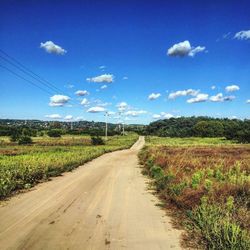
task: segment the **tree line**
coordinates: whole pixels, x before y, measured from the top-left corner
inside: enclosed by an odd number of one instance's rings
[[[177,118],[173,118],[162,120],[155,121],[146,126],[142,134],[149,135],[154,135],[164,137],[190,137],[194,136],[199,137],[225,137],[226,139],[235,140],[239,142],[244,143],[250,142],[250,120],[248,119],[243,120],[235,119],[222,118],[200,117],[181,117]]]

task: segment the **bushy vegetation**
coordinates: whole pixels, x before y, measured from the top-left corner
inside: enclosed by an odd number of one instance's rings
[[[21,145],[10,143],[4,138],[3,142],[0,146],[0,198],[4,198],[12,192],[19,189],[28,188],[39,182],[47,179],[52,176],[56,176],[63,172],[72,170],[82,164],[107,152],[121,149],[128,148],[137,140],[138,136],[134,134],[132,134],[125,136],[119,136],[109,137],[109,138],[105,145],[91,146],[91,137],[76,138],[72,137],[52,138],[34,138],[34,141],[32,145]],[[86,141],[86,144],[81,143]]]
[[[48,131],[47,134],[49,137],[61,137],[63,133],[64,132],[60,129],[52,129]]]
[[[156,138],[147,137],[147,145],[140,153],[139,157],[141,162],[144,166],[143,172],[151,176],[154,180],[155,186],[157,191],[165,202],[174,206],[177,210],[185,219],[185,224],[191,236],[198,235],[198,245],[202,245],[208,249],[250,249],[250,175],[250,145],[230,145],[224,144],[218,145],[218,139],[209,138],[201,143],[198,137],[196,146],[194,137],[191,144],[186,141],[180,143],[182,139],[169,139],[173,141],[166,146],[167,138],[160,139],[157,144]]]
[[[244,121],[237,119],[224,119],[204,117],[182,117],[178,118],[172,118],[163,120],[159,120],[151,123],[145,128],[144,135],[152,135],[164,137],[193,137],[191,136],[200,137],[225,137],[226,139],[235,140],[243,143],[250,142],[250,120],[244,120]]]
[[[97,136],[92,136],[91,139],[92,145],[104,145],[105,144],[103,139],[101,137]]]

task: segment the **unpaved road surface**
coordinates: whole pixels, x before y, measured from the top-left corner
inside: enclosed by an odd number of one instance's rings
[[[141,175],[137,160],[137,153],[144,143],[144,139],[142,136],[131,149],[108,153],[80,167],[74,171],[52,179],[52,181],[40,184],[30,191],[16,196],[0,205],[0,249],[99,249],[127,249],[131,250],[136,249],[150,250],[161,249],[180,249],[179,241],[181,232],[171,227],[170,220],[160,208],[156,205],[159,201],[147,189],[147,179]]]

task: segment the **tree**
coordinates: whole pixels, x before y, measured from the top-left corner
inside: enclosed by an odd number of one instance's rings
[[[196,136],[205,137],[216,137],[223,136],[224,129],[222,123],[218,121],[201,121],[194,125],[193,129]]]
[[[30,136],[22,135],[18,140],[18,144],[20,145],[25,144],[32,144],[32,138]]]
[[[62,130],[58,129],[52,129],[47,132],[47,133],[49,137],[61,137],[62,133]]]

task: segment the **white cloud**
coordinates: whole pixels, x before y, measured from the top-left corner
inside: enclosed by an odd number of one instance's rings
[[[168,119],[174,117],[173,115],[169,113],[162,112],[160,113],[163,118]]]
[[[250,99],[249,99],[245,102],[248,104],[250,104]]]
[[[131,116],[135,117],[141,114],[145,114],[148,112],[144,110],[130,110],[126,112],[125,115],[130,116]]]
[[[155,119],[169,119],[175,116],[172,115],[172,114],[164,112],[159,113],[161,114],[155,114],[152,116],[154,120]]]
[[[212,88],[210,89],[215,90],[216,88],[216,86],[214,85],[210,87]]]
[[[55,95],[51,97],[50,96],[50,101],[49,105],[51,106],[55,106],[59,107],[60,106],[64,106],[70,99],[70,97],[63,95]]]
[[[224,101],[233,101],[231,100],[235,99],[235,96],[225,96],[224,99]]]
[[[148,97],[149,100],[155,100],[161,96],[161,94],[159,93],[151,93]]]
[[[85,79],[90,82],[100,83],[104,83],[104,82],[108,83],[112,83],[114,80],[114,76],[111,74],[104,74],[102,75],[90,78]]]
[[[89,103],[88,99],[87,98],[83,98],[81,102],[81,105],[87,106]]]
[[[228,92],[232,92],[237,91],[241,88],[237,85],[231,85],[229,86],[228,86],[224,89]]]
[[[171,47],[168,49],[167,54],[169,56],[175,56],[180,57],[189,56],[193,57],[194,56],[198,53],[203,51],[207,48],[199,46],[195,47],[191,47],[190,43],[187,39],[186,41],[175,44]]]
[[[47,41],[44,43],[40,43],[40,48],[46,49],[45,50],[46,52],[55,54],[60,55],[64,55],[67,51],[58,45],[55,44],[51,41]]]
[[[79,90],[75,92],[76,95],[81,96],[89,95],[89,92],[86,90]]]
[[[210,99],[210,101],[214,102],[218,102],[231,101],[236,98],[233,96],[226,96],[224,97],[222,93],[218,93],[217,95],[212,96],[208,99]]]
[[[197,96],[199,92],[199,90],[189,89],[185,90],[181,90],[174,92],[170,93],[168,97],[170,99],[174,99],[181,96],[189,96],[189,95],[193,96]]]
[[[113,111],[108,111],[108,113],[107,111],[108,115],[113,115],[117,114]]]
[[[80,121],[84,120],[84,117],[80,116],[79,116],[75,118],[76,121]]]
[[[92,113],[97,113],[106,111],[107,110],[103,107],[97,106],[93,107],[92,107],[87,110],[87,112]]]
[[[101,89],[106,89],[107,87],[107,85],[103,85],[102,84]]]
[[[105,65],[101,65],[100,67],[99,65],[99,69],[104,70],[106,69],[106,66]]]
[[[197,47],[192,49],[189,53],[188,55],[192,57],[193,57],[198,53],[203,52],[205,49],[205,47],[197,46]]]
[[[246,40],[250,39],[250,30],[242,30],[244,31],[237,32],[234,37],[235,39],[242,40]]]
[[[70,121],[73,120],[73,116],[71,115],[66,115],[64,118],[64,120]]]
[[[151,117],[153,117],[153,119],[161,119],[161,115],[157,114],[155,114]]]
[[[118,110],[121,111],[125,111],[128,105],[126,102],[119,102],[121,103],[117,104]]]
[[[219,94],[210,97],[210,101],[215,102],[223,102],[224,98],[223,99],[223,94],[221,93],[217,93]]]
[[[50,114],[52,115],[48,115],[44,116],[47,118],[54,119],[61,119],[62,118],[61,115],[57,114]]]
[[[128,80],[128,78],[129,77],[125,76],[121,79],[126,80]]]
[[[196,97],[188,99],[187,102],[188,103],[195,103],[204,102],[208,100],[208,94],[203,94],[201,93],[196,96]]]

